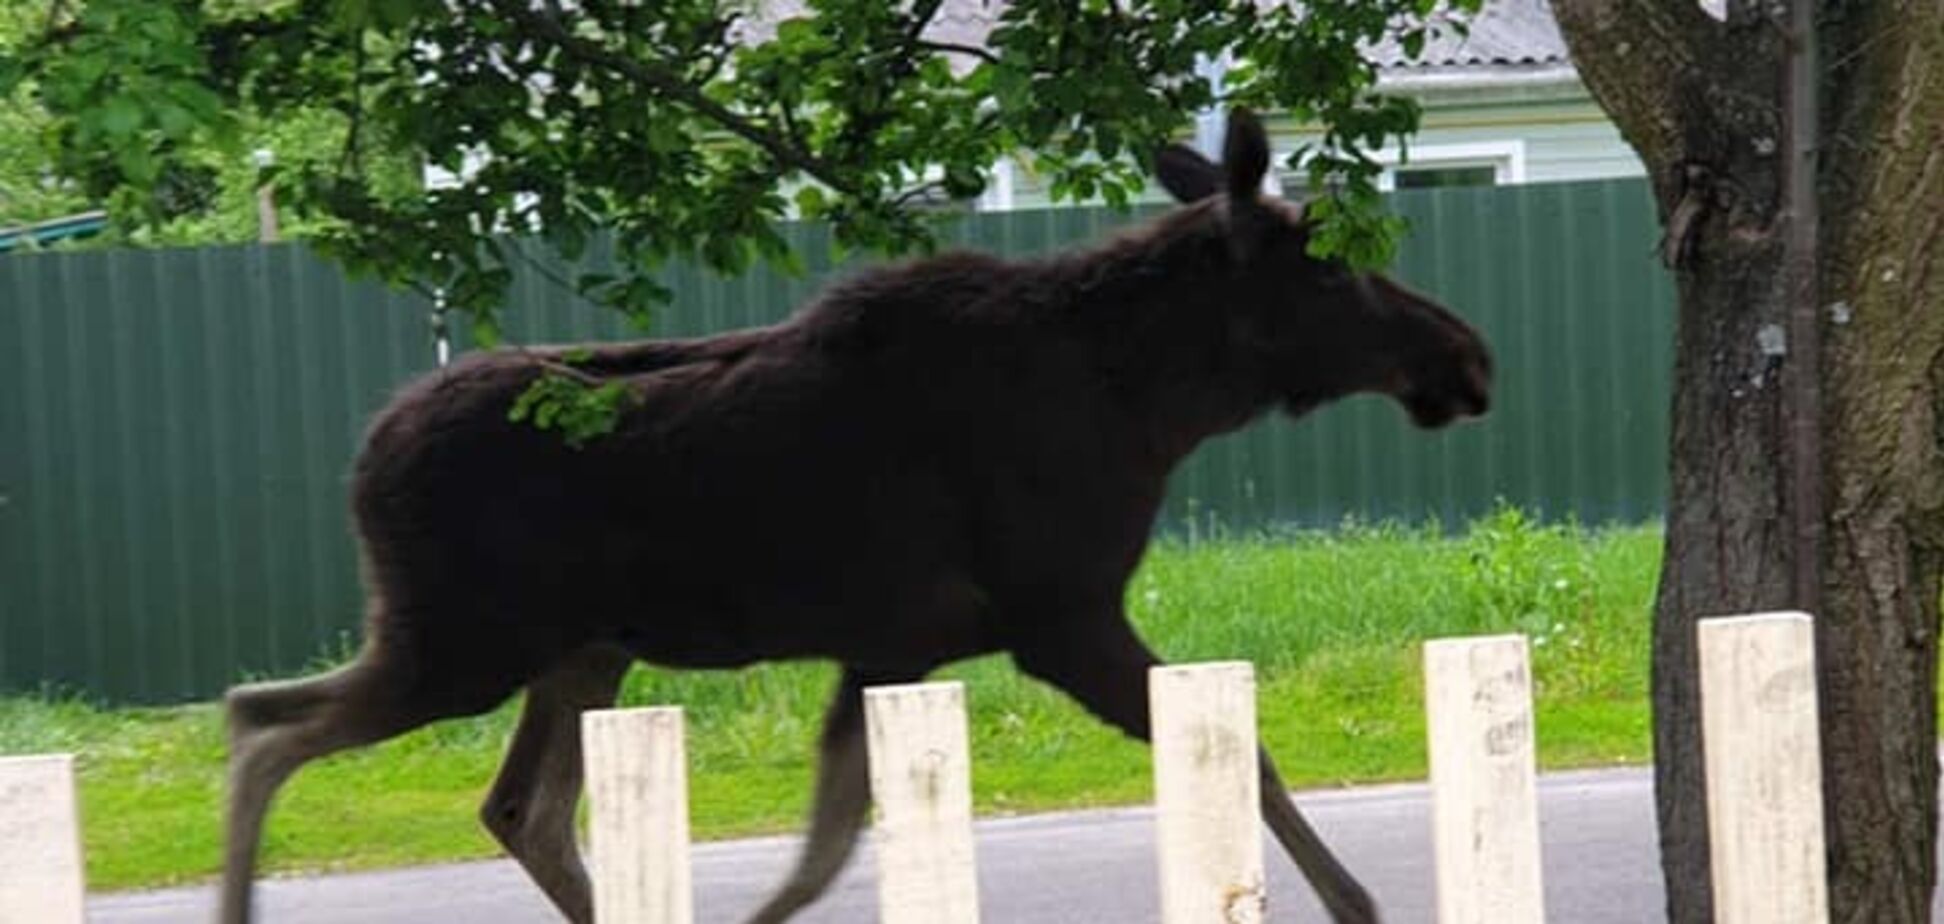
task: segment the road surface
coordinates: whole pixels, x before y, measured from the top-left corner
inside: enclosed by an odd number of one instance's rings
[[[980,822],[977,831],[982,918],[1000,924],[1069,924],[1151,922],[1158,919],[1152,814],[1143,808],[1051,814]],[[1662,896],[1656,863],[1650,777],[1644,769],[1544,775],[1539,786],[1548,920],[1569,924],[1638,924],[1660,920]],[[259,907],[267,924],[399,924],[446,921],[468,924],[522,924],[558,921],[541,895],[509,861],[496,861],[358,874],[264,881],[258,887]],[[1298,794],[1298,800],[1322,834],[1374,892],[1392,924],[1428,924],[1434,919],[1427,791],[1422,785],[1397,785]],[[789,837],[697,845],[693,854],[697,924],[733,924],[757,906],[786,870],[796,845]],[[99,924],[169,924],[210,921],[211,890],[207,888],[91,896],[88,919]],[[868,840],[830,893],[797,920],[806,924],[850,924],[877,920]],[[1322,922],[1326,920],[1290,863],[1268,842],[1271,922]]]

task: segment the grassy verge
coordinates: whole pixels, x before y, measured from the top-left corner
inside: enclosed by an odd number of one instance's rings
[[[1417,643],[1428,637],[1505,631],[1533,636],[1541,764],[1550,768],[1645,761],[1650,746],[1646,700],[1648,617],[1659,552],[1658,530],[1541,528],[1506,510],[1457,537],[1390,527],[1160,545],[1130,588],[1128,606],[1143,635],[1171,661],[1248,657],[1257,662],[1262,736],[1293,785],[1312,786],[1421,777],[1425,763]],[[0,753],[79,752],[90,887],[106,890],[204,879],[217,869],[223,741],[219,714],[209,705],[157,710],[105,710],[74,702],[0,698]],[[515,714],[511,705],[487,716],[440,724],[382,746],[312,764],[287,787],[268,825],[265,860],[267,870],[343,869],[488,856],[497,852],[474,818]],[[834,673],[819,665],[782,665],[713,674],[636,670],[623,693],[625,703],[680,703],[688,709],[693,828],[701,838],[795,829],[806,804],[818,716]],[[1149,798],[1148,755],[994,657],[948,670],[969,685],[977,807],[987,813],[1136,802]]]

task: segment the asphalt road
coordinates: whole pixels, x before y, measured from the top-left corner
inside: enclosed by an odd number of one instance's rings
[[[981,822],[977,829],[982,918],[998,924],[1073,924],[1156,921],[1158,905],[1151,812],[1128,809],[1052,814]],[[1661,888],[1656,866],[1650,776],[1643,770],[1550,774],[1539,783],[1548,919],[1557,924],[1640,924],[1661,919]],[[510,862],[496,861],[363,874],[264,881],[257,892],[262,918],[271,924],[397,924],[452,921],[467,924],[519,924],[558,921],[538,892]],[[1434,921],[1427,790],[1419,784],[1297,794],[1310,819],[1377,896],[1392,924]],[[698,924],[733,924],[756,907],[785,871],[796,846],[788,837],[697,845],[692,855]],[[102,924],[154,924],[209,921],[209,888],[91,896],[88,920]],[[805,924],[847,924],[877,920],[868,842],[829,895],[798,919]],[[1271,922],[1322,922],[1326,920],[1289,862],[1267,841]]]

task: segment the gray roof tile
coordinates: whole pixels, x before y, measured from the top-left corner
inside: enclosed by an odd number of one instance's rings
[[[1406,71],[1430,68],[1443,70],[1516,68],[1568,63],[1568,51],[1546,0],[1486,0],[1480,14],[1471,21],[1469,35],[1461,36],[1446,28],[1430,38],[1417,61],[1408,60],[1395,39],[1377,44],[1368,54],[1383,69]],[[1006,0],[945,0],[925,34],[933,40],[972,45],[981,44],[996,23]],[[777,22],[809,13],[805,0],[751,0],[752,9],[739,30],[744,41],[763,41],[771,35]],[[1257,0],[1274,4],[1283,0]]]
[[[1470,24],[1469,35],[1460,36],[1447,28],[1429,39],[1416,62],[1407,59],[1400,44],[1393,40],[1382,43],[1369,51],[1370,57],[1385,69],[1397,69],[1559,64],[1569,62],[1568,50],[1546,0],[1488,0]]]

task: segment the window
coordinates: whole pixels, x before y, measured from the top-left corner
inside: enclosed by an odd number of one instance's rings
[[[1498,185],[1497,177],[1498,171],[1493,165],[1461,166],[1433,166],[1417,168],[1400,167],[1391,171],[1392,184],[1395,189],[1407,189],[1470,186],[1489,186]]]
[[[1445,145],[1413,145],[1408,150],[1408,161],[1395,149],[1385,149],[1372,156],[1387,168],[1379,180],[1379,188],[1386,190],[1478,186],[1515,185],[1525,182],[1525,153],[1523,140]]]
[[[1385,191],[1412,189],[1474,186],[1516,185],[1525,182],[1525,153],[1523,140],[1443,145],[1412,145],[1407,162],[1394,147],[1372,152],[1369,156],[1386,168],[1378,178],[1378,188]],[[1300,169],[1291,170],[1285,166],[1286,153],[1274,158],[1278,168],[1266,190],[1296,200],[1310,196],[1307,175]]]

